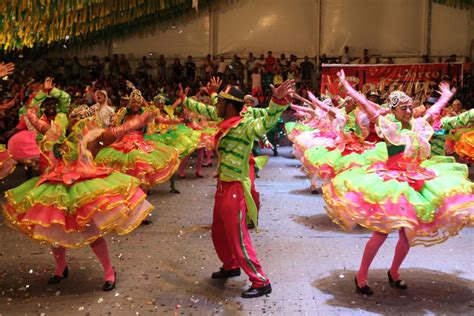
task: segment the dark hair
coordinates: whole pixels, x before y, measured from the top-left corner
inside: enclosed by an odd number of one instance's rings
[[[227,98],[226,103],[226,105],[230,105],[229,104],[233,106],[237,111],[238,112],[242,111],[244,104],[243,102],[236,101],[232,100],[228,100]]]
[[[48,97],[44,99],[42,103],[42,107],[45,108],[53,106],[55,107],[58,103],[57,99],[50,97]]]

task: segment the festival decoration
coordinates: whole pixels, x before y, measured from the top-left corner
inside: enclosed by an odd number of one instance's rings
[[[180,16],[188,12],[192,12],[212,4],[214,0],[79,0],[48,0],[20,1],[6,0],[0,2],[0,41],[3,52],[9,52],[21,50],[25,48],[38,48],[58,44],[76,42],[96,36],[110,37],[139,28],[143,28],[153,23]]]

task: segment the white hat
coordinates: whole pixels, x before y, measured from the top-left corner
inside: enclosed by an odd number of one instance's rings
[[[253,105],[251,106],[255,106],[254,107],[258,105],[259,104],[258,99],[257,99],[251,95],[245,95],[244,100],[244,101],[251,100],[252,100]]]

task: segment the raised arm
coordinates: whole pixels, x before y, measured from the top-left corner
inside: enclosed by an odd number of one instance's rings
[[[222,119],[218,117],[216,107],[211,105],[207,105],[203,103],[199,102],[188,97],[187,96],[189,89],[183,90],[181,83],[179,86],[179,98],[182,102],[186,109],[204,116],[208,119],[216,121],[221,121]],[[212,85],[208,85],[208,88],[211,94],[217,93],[217,90],[221,83],[220,79],[215,79],[215,76],[211,80]]]
[[[101,148],[107,147],[113,143],[117,140],[122,138],[126,134],[131,131],[141,130],[150,122],[154,120],[157,114],[155,111],[150,111],[138,116],[119,126],[108,128],[103,130],[100,136],[88,143],[88,150],[95,156]]]
[[[442,118],[440,123],[441,123],[440,127],[443,129],[449,130],[467,126],[471,124],[474,124],[474,108],[468,111],[452,117],[446,117]]]
[[[295,84],[294,80],[287,80],[276,88],[272,85],[271,86],[273,93],[272,99],[270,102],[267,113],[265,116],[255,119],[250,119],[246,120],[246,132],[248,139],[252,141],[265,135],[277,122],[282,113],[283,113],[290,104],[291,98],[295,91]]]
[[[53,87],[50,92],[49,95],[50,96],[57,99],[58,101],[57,112],[59,113],[63,113],[67,114],[69,110],[71,98],[69,94],[64,91],[59,89],[55,87]]]
[[[247,107],[245,111],[245,115],[249,115],[250,117],[257,118],[265,116],[268,112],[268,108],[263,108]]]
[[[341,117],[341,115],[337,109],[331,107],[324,103],[320,101],[310,92],[308,92],[308,96],[312,100],[310,101],[294,93],[294,97],[299,100],[308,104],[312,105],[313,108],[318,108],[329,114],[330,114],[336,117]],[[318,114],[314,111],[313,110],[315,116],[316,115]]]
[[[47,123],[39,118],[38,117],[36,112],[37,112],[35,108],[29,108],[26,113],[28,119],[34,128],[40,133],[44,135],[49,129],[51,125]]]
[[[345,78],[345,74],[343,70],[337,73],[341,85],[343,85],[347,92],[353,99],[357,101],[357,103],[360,107],[368,116],[371,122],[376,122],[378,118],[381,114],[380,110],[378,109],[362,95],[357,92],[349,83]]]
[[[49,96],[58,99],[57,113],[63,113],[67,114],[69,109],[71,98],[69,94],[59,89],[54,87],[53,78],[46,78],[43,86],[41,90],[36,93],[31,102],[31,107],[39,107],[45,99]]]
[[[336,108],[332,107],[325,103],[318,100],[312,92],[308,91],[308,96],[313,103],[318,107],[324,111],[330,113],[334,114],[335,116],[340,115],[338,110]]]
[[[448,83],[444,82],[443,82],[439,84],[440,92],[441,95],[434,105],[433,105],[427,110],[425,115],[424,116],[424,120],[425,118],[428,122],[432,122],[435,119],[440,115],[442,109],[447,105],[449,101],[456,91],[455,87],[451,90]]]
[[[202,115],[208,119],[216,121],[220,121],[222,119],[218,117],[217,112],[215,107],[211,105],[207,105],[203,103],[199,102],[188,97],[185,97],[182,104],[186,107],[185,108],[189,110],[198,114]]]
[[[301,106],[295,104],[291,104],[290,107],[291,108],[296,111],[299,112],[305,113],[306,114],[310,114],[311,116],[315,116],[316,114],[316,112],[312,109],[307,107]]]

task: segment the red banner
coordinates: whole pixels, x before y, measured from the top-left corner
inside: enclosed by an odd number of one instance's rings
[[[438,63],[434,64],[366,65],[351,65],[333,64],[323,65],[321,81],[321,94],[329,93],[343,95],[345,94],[338,89],[339,81],[336,73],[343,68],[347,79],[356,89],[365,93],[369,91],[377,91],[382,97],[388,92],[395,90],[403,90],[409,95],[419,98],[430,93],[433,89],[437,89],[436,84],[442,80],[446,80],[450,81],[452,85],[457,85],[458,82],[462,82],[462,63]]]

